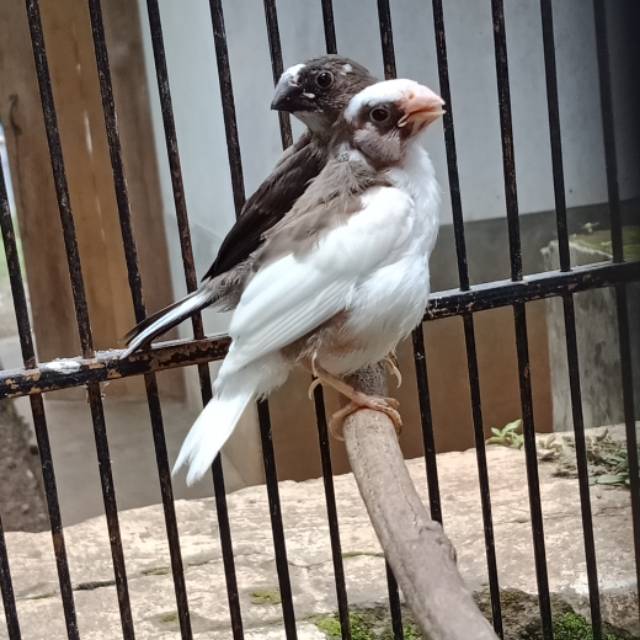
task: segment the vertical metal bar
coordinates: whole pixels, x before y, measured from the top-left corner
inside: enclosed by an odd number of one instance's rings
[[[337,45],[333,6],[332,0],[322,0],[322,13],[323,19],[326,50],[328,54],[337,54]]]
[[[275,558],[282,604],[285,632],[287,640],[297,640],[297,633],[291,586],[289,573],[283,523],[280,503],[278,482],[272,438],[271,421],[267,405],[263,401],[259,401],[258,406],[259,421],[267,490],[270,508],[270,514],[275,553]]]
[[[503,628],[498,573],[493,524],[488,469],[481,403],[476,345],[475,338],[474,322],[471,314],[463,314],[463,323],[467,354],[474,432],[474,438],[479,479],[484,530],[485,550],[491,599],[492,615],[493,626],[499,636],[503,638]]]
[[[330,441],[327,425],[324,397],[322,386],[317,386],[314,390],[314,404],[318,434],[328,522],[338,610],[342,640],[352,640],[352,636],[343,560],[332,467]],[[337,46],[332,1],[323,0],[322,5],[324,30],[327,53],[332,54],[337,53]]]
[[[484,424],[481,407],[481,398],[474,323],[472,313],[466,312],[462,314],[466,350],[474,432],[474,437],[479,480],[485,544],[485,551],[491,599],[493,626],[499,636],[503,637],[503,628],[498,574],[493,525],[489,478],[484,436]],[[444,121],[444,131],[448,173],[460,289],[468,290],[470,285],[458,168],[453,116],[453,109],[448,70],[448,61],[443,9],[441,0],[432,0],[432,7],[440,89],[441,94],[447,105]]]
[[[27,13],[43,112],[45,127],[51,160],[54,181],[70,275],[74,305],[83,355],[89,357],[92,353],[93,349],[88,311],[77,242],[67,183],[53,95],[52,90],[38,0],[26,0]]]
[[[389,603],[393,636],[394,640],[404,640],[404,635],[402,619],[402,612],[400,599],[398,585],[391,568],[389,564],[385,561],[387,584],[389,595]]]
[[[574,302],[571,293],[562,296],[571,400],[581,509],[583,534],[589,591],[592,629],[594,640],[602,640],[602,621],[600,608],[596,550],[595,546],[589,484],[587,455],[582,407],[579,365]],[[552,0],[540,0],[549,122],[551,151],[560,265],[562,271],[570,271],[570,257],[559,111]]]
[[[511,271],[511,280],[522,280],[522,261],[518,209],[516,173],[513,141],[510,90],[508,71],[506,34],[504,22],[504,13],[503,0],[491,0],[498,93],[504,180],[506,202]]]
[[[0,162],[0,228],[2,232],[3,242],[13,301],[23,360],[26,368],[34,368],[36,364],[35,351],[31,331],[27,300],[22,278],[21,269],[16,239],[9,203],[3,167]]]
[[[119,524],[117,503],[115,494],[104,412],[99,384],[89,384],[87,387],[98,460],[98,464],[106,518],[115,577],[117,595],[120,613],[123,636],[126,640],[133,640],[135,636],[128,587],[125,563]]]
[[[546,558],[542,510],[541,506],[534,423],[533,418],[533,408],[528,347],[528,337],[524,303],[515,303],[514,308],[514,320],[515,326],[520,394],[521,398],[524,442],[533,538],[536,574],[544,640],[553,640],[553,629]]]
[[[560,264],[560,271],[570,271],[570,257],[563,163],[558,94],[552,0],[540,0],[546,85],[550,135],[550,142],[557,227]]]
[[[446,110],[443,117],[448,176],[456,250],[459,281],[459,285],[462,290],[469,290],[469,279],[463,216],[454,127],[452,99],[449,79],[446,37],[442,0],[432,0],[432,8],[438,70],[440,93],[446,104]]]
[[[101,97],[105,127],[112,169],[117,207],[118,211],[130,289],[132,294],[135,316],[137,321],[141,321],[145,315],[145,311],[136,245],[131,224],[131,217],[128,193],[124,171],[121,146],[117,123],[110,68],[100,0],[90,0],[88,2]]]
[[[390,6],[389,0],[378,0],[378,14],[385,79],[391,79],[397,77]],[[400,640],[404,637],[398,587],[397,583],[387,562],[387,576],[390,611],[394,636],[395,640]],[[414,350],[414,362],[422,368],[422,375],[418,375],[418,385],[422,379],[426,382],[426,361],[418,362],[418,355]],[[428,389],[424,387],[420,389],[421,415],[424,403],[428,402]],[[435,455],[431,459],[433,472],[437,473]],[[430,485],[430,498],[431,496],[431,488],[435,488]],[[423,422],[423,438],[425,433]],[[428,451],[425,450],[425,457]]]
[[[271,437],[271,426],[268,405],[265,401],[258,403],[258,413],[263,449],[263,456],[270,508],[274,545],[286,634],[288,639],[297,637],[291,588],[277,482],[277,473]],[[228,67],[228,57],[224,35],[224,27],[221,4],[216,2],[217,7],[212,5],[212,17],[214,21],[214,34],[218,35],[216,45],[219,64],[225,67],[221,75],[221,92],[223,103],[223,113],[228,131],[235,131],[235,109],[233,95],[225,91],[226,87],[231,85],[231,79]],[[275,1],[265,0],[264,5],[274,81],[275,83],[283,71],[282,56]],[[283,148],[293,143],[290,122],[286,114],[280,113],[280,128]],[[227,138],[229,153],[240,168],[240,151],[236,135]],[[235,214],[240,215],[238,206]],[[238,178],[241,185],[241,173]]]
[[[529,497],[532,525],[534,553],[543,635],[545,640],[553,640],[553,630],[542,513],[536,447],[526,318],[524,303],[513,304],[518,368]],[[506,38],[503,0],[491,0],[495,51],[504,177],[512,281],[522,280],[522,261],[519,226],[516,173],[514,153]]]
[[[594,0],[594,6],[597,52],[598,56],[598,72],[601,106],[609,207],[610,211],[613,262],[624,262],[624,251],[616,150],[616,146],[609,62],[606,7],[602,0]],[[625,284],[621,283],[615,286],[622,383],[622,390],[629,470],[637,584],[639,585],[638,606],[640,614],[640,483],[637,434],[635,426],[633,373],[631,357],[627,291]]]
[[[3,526],[0,518],[0,590],[2,597],[7,631],[9,640],[21,640],[21,635],[14,594],[7,551]]]
[[[49,439],[45,410],[42,395],[37,395],[29,397],[31,407],[42,471],[55,557],[66,628],[69,640],[80,640],[76,616],[73,589],[70,576],[56,481]]]
[[[421,421],[429,501],[430,512],[432,519],[443,524],[437,465],[436,447],[430,401],[430,395],[428,382],[426,356],[422,323],[412,333],[415,366]]]
[[[90,323],[73,217],[69,195],[55,107],[52,91],[38,1],[27,0],[27,10],[38,79],[55,186],[64,238],[81,346],[85,358],[94,355]],[[123,636],[128,639],[134,639],[134,633],[125,564],[119,525],[117,508],[100,387],[96,382],[87,386],[99,467],[101,485],[109,536]]]
[[[172,185],[187,289],[191,292],[197,288],[197,279],[194,262],[175,125],[159,9],[157,0],[148,0],[147,5],[154,57]],[[219,455],[212,465],[212,472],[217,514],[233,636],[235,640],[243,639],[243,629],[229,520],[223,471]],[[244,200],[241,166],[235,120],[228,122],[228,105],[224,112],[233,184],[234,201],[237,209]],[[224,38],[224,23],[216,24],[216,15],[211,6],[221,87],[231,87],[231,79],[227,72],[221,71],[220,65],[227,60],[226,51],[219,51],[220,37]],[[198,365],[202,401],[205,406],[212,397],[211,379],[208,365]],[[192,318],[194,337],[199,338],[205,336],[201,316],[198,312]],[[233,106],[232,94],[228,103]],[[219,17],[222,18],[221,7]],[[221,28],[221,33],[216,33]]]
[[[240,215],[245,199],[245,191],[240,147],[237,126],[233,89],[227,44],[223,10],[221,0],[210,0],[210,8],[222,107],[236,218]],[[234,640],[240,640],[244,637],[239,594],[235,571],[235,566],[226,499],[221,457],[217,456],[213,464],[213,475],[216,504],[225,569],[228,597],[231,615],[231,621]],[[210,398],[209,393],[202,397],[207,403]],[[212,389],[209,383],[207,390]]]
[[[272,69],[274,84],[277,82],[284,69],[278,23],[276,4],[276,0],[264,0],[264,7]],[[282,144],[284,148],[290,146],[293,142],[292,130],[289,115],[283,112],[278,113],[279,118]]]
[[[121,150],[106,41],[100,4],[100,0],[89,0],[89,7],[105,124],[113,174],[115,191],[129,283],[136,320],[141,321],[146,314],[136,246],[131,220],[131,215]],[[144,378],[153,436],[156,459],[168,541],[178,616],[182,637],[191,638],[191,631],[188,602],[173,497],[170,472],[162,414],[156,378],[154,374],[146,374]]]
[[[607,28],[607,18],[605,4],[602,0],[593,0],[598,67],[598,75],[601,105],[603,137],[609,208],[610,213],[613,262],[624,262],[623,239],[618,174],[614,119],[609,62],[610,55],[609,50]]]
[[[322,390],[319,385],[314,391],[314,400],[319,439],[324,488],[327,507],[327,514],[337,597],[338,611],[341,628],[341,640],[352,640],[344,568],[342,558],[341,544],[336,503],[329,438],[324,400]]]
[[[384,72],[385,79],[391,79],[397,76],[391,17],[390,5],[389,0],[378,0],[377,5],[383,58]]]
[[[620,347],[620,357],[623,404],[630,484],[630,495],[632,510],[632,515],[636,572],[638,589],[638,609],[640,614],[640,480],[638,454],[638,439],[635,420],[633,374],[631,359],[630,334],[628,311],[627,290],[625,284],[617,284],[615,288],[616,296],[616,306],[618,325],[618,332]]]
[[[244,181],[236,117],[234,96],[226,37],[222,0],[209,0],[212,19],[213,34],[217,64],[219,83],[229,162],[236,215],[239,215],[245,201]]]
[[[589,592],[592,630],[594,640],[602,640],[602,620],[600,608],[596,550],[594,536],[589,484],[587,451],[585,438],[583,417],[575,315],[573,298],[570,294],[562,296],[571,401],[580,497],[583,535]]]
[[[30,401],[41,464],[54,552],[67,633],[69,640],[79,640],[73,593],[69,571],[56,483],[49,443],[44,405],[42,395],[30,395]],[[24,288],[15,235],[9,205],[3,169],[0,162],[0,225],[8,268],[15,313],[19,334],[22,356],[25,368],[35,368],[36,361],[28,310],[28,306]]]

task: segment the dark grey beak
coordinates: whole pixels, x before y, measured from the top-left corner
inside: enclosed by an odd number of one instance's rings
[[[281,111],[291,112],[309,109],[303,95],[303,88],[292,80],[290,76],[284,75],[279,81],[276,87],[273,99],[271,103],[271,109]]]

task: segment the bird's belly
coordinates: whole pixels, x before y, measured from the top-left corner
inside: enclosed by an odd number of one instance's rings
[[[429,277],[427,259],[424,254],[410,256],[378,270],[357,286],[345,320],[339,332],[340,336],[344,336],[344,341],[337,340],[347,348],[332,348],[331,344],[326,344],[326,351],[320,355],[323,367],[332,373],[342,375],[381,360],[419,323],[424,313],[429,293]]]

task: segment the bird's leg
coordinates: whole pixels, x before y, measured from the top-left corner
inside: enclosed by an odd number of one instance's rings
[[[397,356],[395,350],[392,350],[384,359],[383,361],[388,370],[389,373],[393,375],[396,380],[397,388],[401,387],[402,381],[402,375],[399,369],[399,364]]]
[[[329,425],[332,434],[340,439],[336,429],[342,425],[348,415],[362,408],[367,408],[385,413],[391,419],[398,434],[402,426],[402,419],[398,411],[399,403],[395,398],[376,396],[371,396],[357,390],[344,381],[321,368],[316,363],[315,353],[311,360],[311,369],[315,378],[309,387],[308,392],[310,399],[318,384],[326,384],[331,387],[350,400],[349,404],[339,410],[332,415]]]

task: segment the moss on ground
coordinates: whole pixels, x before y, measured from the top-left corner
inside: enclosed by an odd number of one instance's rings
[[[364,610],[350,612],[349,617],[352,640],[393,640],[394,636],[387,613],[383,608]],[[337,615],[316,616],[312,621],[320,631],[326,634],[328,640],[341,640],[341,625]],[[412,621],[403,619],[403,634],[404,640],[423,640],[423,636]]]
[[[575,613],[567,613],[554,620],[554,640],[593,640],[593,634],[589,622],[583,617]],[[626,638],[616,633],[605,632],[602,640],[626,640]]]
[[[257,589],[252,591],[250,595],[251,603],[255,605],[277,605],[281,603],[281,596],[278,589]]]
[[[508,591],[502,594],[503,615],[505,630],[505,640],[542,640],[542,631],[537,611],[537,599],[533,598],[529,601],[529,594]],[[394,640],[388,609],[382,607],[351,611],[349,615],[352,640]],[[576,613],[566,604],[555,603],[553,624],[554,640],[594,640],[590,624],[583,616]],[[310,621],[322,632],[326,635],[327,640],[341,640],[341,626],[337,613],[313,617]],[[425,640],[412,618],[410,612],[403,608],[403,640]],[[603,640],[638,640],[638,638],[606,626],[603,631]],[[535,605],[534,622],[527,614],[530,603]],[[525,596],[524,603],[519,596]]]

